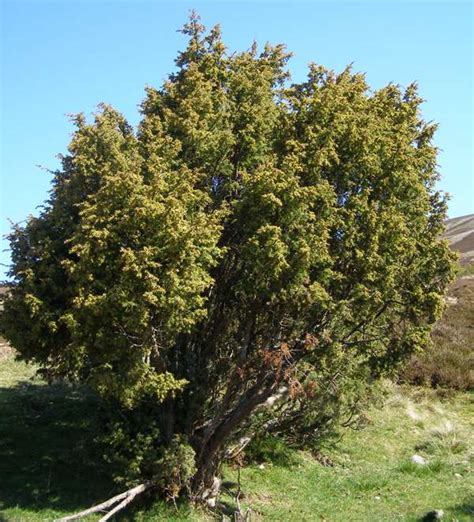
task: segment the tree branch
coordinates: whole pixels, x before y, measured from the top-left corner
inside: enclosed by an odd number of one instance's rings
[[[118,502],[121,502],[118,505],[103,517],[101,518],[99,522],[104,522],[106,521],[117,512],[122,509],[132,501],[136,496],[153,487],[153,483],[149,482],[146,482],[111,498],[106,501],[87,509],[81,512],[58,519],[56,522],[66,522],[79,519],[97,512],[104,511]]]

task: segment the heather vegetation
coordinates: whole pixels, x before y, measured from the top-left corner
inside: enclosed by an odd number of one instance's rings
[[[474,390],[474,281],[473,272],[474,264],[461,266],[457,280],[450,286],[447,298],[449,305],[442,318],[436,325],[432,334],[432,342],[423,352],[412,357],[401,373],[401,379],[406,382],[434,387],[442,387],[461,390]]]

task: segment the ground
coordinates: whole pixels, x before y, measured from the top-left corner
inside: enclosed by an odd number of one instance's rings
[[[311,456],[299,453],[296,466],[269,466],[262,471],[254,466],[242,471],[242,481],[249,492],[250,503],[256,511],[262,514],[264,520],[389,521],[416,521],[432,509],[444,509],[446,520],[472,520],[474,516],[473,479],[470,474],[472,462],[473,398],[466,394],[458,394],[442,400],[429,390],[390,386],[389,394],[383,407],[369,411],[368,425],[361,431],[349,431],[336,446],[325,452],[332,466],[321,466]],[[423,456],[428,463],[424,466],[413,464],[410,459],[416,454]]]
[[[402,373],[402,377],[407,381],[412,383],[430,385],[434,384],[461,390],[474,390],[474,262],[461,268],[459,277],[450,285],[448,294],[446,298],[448,306],[440,320],[435,326],[431,336],[433,342],[432,346],[420,353],[413,356]]]
[[[366,426],[360,431],[348,430],[338,442],[322,451],[323,458],[270,445],[264,460],[248,463],[241,469],[242,505],[253,510],[252,520],[275,521],[418,521],[432,509],[443,509],[446,521],[468,521],[474,518],[474,483],[471,473],[473,454],[474,403],[472,394],[461,392],[440,393],[426,388],[403,387],[387,384],[387,395],[383,407],[371,409],[367,414]],[[100,413],[95,397],[87,390],[58,385],[49,386],[34,376],[35,368],[13,360],[11,353],[4,347],[0,354],[0,521],[45,521],[86,508],[119,492],[109,477],[109,469],[102,463],[100,452],[93,442]],[[142,503],[121,516],[120,520],[155,521],[189,520],[194,521],[213,520],[212,514],[183,505],[156,503],[151,505]],[[225,470],[226,488],[235,488],[237,468],[229,466]],[[423,467],[410,460],[415,453],[428,461]],[[224,493],[221,501],[232,503],[232,497]]]

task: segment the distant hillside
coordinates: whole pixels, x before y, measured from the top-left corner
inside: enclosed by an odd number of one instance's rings
[[[461,264],[464,265],[468,264],[474,261],[474,214],[460,217],[447,220],[446,224],[447,228],[445,236],[449,241],[452,249],[459,252],[461,255]]]
[[[432,335],[433,345],[423,353],[415,355],[404,369],[401,375],[402,380],[418,384],[441,386],[466,390],[474,390],[474,214],[447,220],[447,229],[444,237],[449,240],[452,249],[459,252],[461,256],[461,269],[456,280],[450,286],[446,300],[448,306],[443,316],[435,326]]]

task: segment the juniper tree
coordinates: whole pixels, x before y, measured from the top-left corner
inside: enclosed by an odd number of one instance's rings
[[[287,69],[288,54],[282,44],[228,54],[217,26],[207,33],[195,15],[182,29],[190,42],[176,60],[176,70],[159,89],[147,88],[138,129],[134,130],[116,110],[102,104],[91,123],[82,114],[74,118],[75,132],[61,168],[54,175],[50,197],[40,214],[10,232],[13,286],[5,305],[2,321],[5,334],[23,359],[38,363],[49,375],[90,384],[128,421],[115,425],[109,440],[123,461],[123,474],[130,484],[144,479],[175,496],[184,489],[199,496],[217,474],[228,444],[246,430],[266,401],[280,391],[284,396],[284,408],[266,410],[273,420],[266,427],[294,439],[312,440],[323,411],[328,423],[344,401],[344,378],[356,384],[371,382],[426,345],[431,327],[441,312],[443,292],[453,273],[453,257],[441,236],[447,203],[435,186],[437,180],[436,149],[431,140],[437,126],[422,119],[416,84],[405,89],[393,84],[372,92],[363,76],[348,68],[340,73],[312,64],[305,83],[290,84]],[[339,393],[330,390],[339,376]]]

